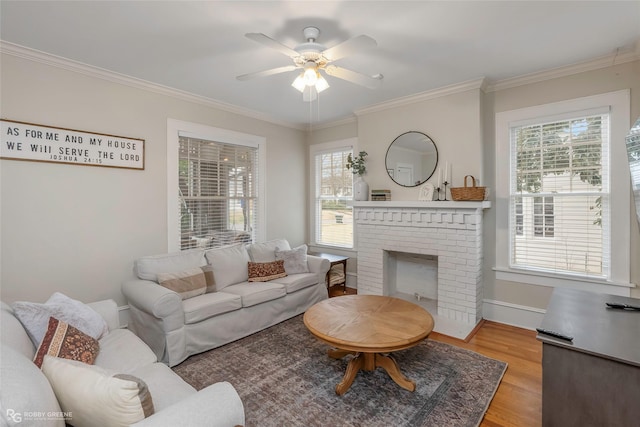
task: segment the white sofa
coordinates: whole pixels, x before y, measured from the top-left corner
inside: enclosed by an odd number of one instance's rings
[[[113,299],[87,304],[105,319],[109,332],[99,339],[100,350],[94,364],[110,372],[132,375],[143,380],[147,384],[154,406],[155,413],[135,424],[137,426],[161,426],[178,425],[227,427],[244,424],[245,420],[243,404],[233,386],[226,382],[217,383],[197,392],[164,364],[158,362],[154,353],[135,335],[127,329],[120,328],[117,306]],[[46,376],[32,361],[37,350],[10,306],[1,302],[0,331],[0,425],[15,426],[65,426],[60,405]],[[77,377],[68,379],[75,382]]]
[[[122,290],[128,301],[130,309],[130,328],[148,344],[162,362],[174,367],[191,355],[215,348],[259,331],[302,313],[314,304],[329,297],[324,280],[330,267],[328,260],[306,254],[306,245],[298,248],[304,247],[308,272],[292,274],[266,282],[248,282],[248,262],[266,263],[276,261],[275,250],[288,251],[292,249],[285,238],[256,244],[241,244],[215,249],[195,249],[167,254],[143,257],[135,262],[134,270],[138,278],[123,283]],[[215,284],[203,294],[183,300],[179,293],[158,284],[158,274],[176,272],[200,267],[212,271]]]

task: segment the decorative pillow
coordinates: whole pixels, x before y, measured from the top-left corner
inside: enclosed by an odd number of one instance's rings
[[[113,374],[95,365],[87,365],[80,362],[49,356],[45,356],[42,366],[42,371],[48,379],[54,391],[63,412],[71,414],[68,423],[76,427],[91,426],[127,426],[142,420],[154,413],[153,402],[147,386],[142,380],[131,375],[119,374]]]
[[[159,284],[179,294],[183,300],[204,294],[206,292],[207,284],[204,271],[201,267],[197,267],[174,273],[158,273],[157,275]]]
[[[94,363],[99,351],[99,345],[98,341],[66,323],[55,318],[51,317],[49,320],[48,329],[37,351],[33,362],[40,368],[46,355],[79,361],[91,365]]]
[[[201,267],[202,270],[205,276],[206,285],[206,289],[205,293],[209,293],[218,291],[217,290],[217,285],[216,287],[215,277],[213,273],[213,269],[211,265],[207,264],[206,266]]]
[[[227,286],[247,281],[248,277],[247,272],[247,264],[250,260],[245,244],[238,244],[229,246],[207,250],[205,254],[207,260],[212,267],[218,292]]]
[[[104,319],[94,310],[82,302],[72,299],[63,294],[56,292],[44,304],[29,302],[14,302],[11,306],[15,315],[22,324],[36,347],[39,346],[47,330],[50,317],[54,317],[71,325],[95,339],[99,339],[108,332],[108,327]]]
[[[287,276],[284,266],[284,260],[272,261],[274,262],[260,263],[248,262],[248,282],[263,282]]]
[[[284,267],[287,274],[308,273],[309,271],[307,260],[307,244],[302,245],[290,250],[282,250],[276,246],[275,253],[276,260],[284,260]]]
[[[252,262],[271,262],[276,260],[274,251],[277,246],[283,250],[287,250],[291,249],[290,245],[286,239],[275,239],[269,241],[260,243],[256,243],[248,245],[248,252]]]

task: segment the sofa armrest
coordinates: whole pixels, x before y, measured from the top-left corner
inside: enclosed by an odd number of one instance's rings
[[[182,301],[181,297],[175,292],[152,281],[144,280],[130,280],[122,284],[122,291],[130,304],[143,311],[158,318],[166,318],[175,315],[183,316]]]
[[[245,417],[243,404],[234,387],[229,382],[220,382],[211,385],[168,407],[133,425],[137,427],[164,426],[198,426],[229,427],[245,424]]]
[[[104,300],[86,304],[90,307],[104,318],[107,324],[109,331],[115,330],[120,328],[119,310],[115,301],[111,299]]]
[[[325,283],[326,279],[326,275],[330,268],[331,265],[328,259],[312,255],[307,255],[307,264],[309,268],[309,271],[318,275],[318,281],[321,283]]]

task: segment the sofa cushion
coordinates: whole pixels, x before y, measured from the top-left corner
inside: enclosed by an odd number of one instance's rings
[[[11,306],[15,315],[20,321],[29,335],[35,346],[39,345],[43,338],[47,329],[50,316],[62,320],[97,340],[108,332],[108,327],[104,319],[94,310],[82,302],[72,299],[63,294],[56,292],[44,304],[22,301],[14,302]]]
[[[283,284],[271,282],[243,282],[245,283],[236,284],[225,288],[225,292],[232,293],[241,297],[243,307],[247,307],[282,297],[286,295],[286,290]]]
[[[0,376],[2,383],[0,390],[0,400],[3,412],[0,418],[1,422],[7,417],[8,425],[28,425],[64,427],[66,421],[61,417],[53,416],[46,421],[48,422],[33,420],[24,417],[26,413],[47,414],[60,414],[61,409],[49,382],[46,377],[31,360],[7,345],[0,345]],[[19,422],[14,416],[22,416]],[[3,421],[1,425],[5,425]]]
[[[87,335],[65,322],[51,317],[49,320],[48,328],[35,356],[34,363],[41,368],[45,355],[47,355],[79,361],[90,365],[94,363],[100,348],[97,340]]]
[[[307,261],[307,244],[302,245],[290,250],[283,250],[276,246],[275,253],[276,260],[284,260],[284,267],[287,274],[309,273]]]
[[[31,361],[34,357],[36,348],[23,326],[15,316],[10,306],[4,302],[0,302],[0,341],[3,347],[7,346],[12,348],[24,356]]]
[[[139,278],[145,280],[157,281],[157,273],[168,273],[186,270],[192,268],[206,266],[206,261],[204,255],[204,250],[200,249],[194,249],[172,253],[148,256],[143,257],[135,261],[134,270]]]
[[[172,290],[180,295],[183,300],[191,298],[206,293],[207,285],[205,274],[201,267],[197,267],[177,272],[167,273],[157,273],[158,282],[160,285]]]
[[[145,382],[138,378],[127,374],[115,374],[96,366],[87,365],[76,361],[49,356],[45,356],[42,369],[52,386],[63,411],[71,414],[69,421],[74,427],[91,426],[112,426],[129,425],[141,420],[155,412],[152,397]]]
[[[250,261],[245,244],[238,244],[236,245],[212,249],[206,251],[206,259],[212,267],[217,290],[219,291],[230,285],[246,281],[248,279],[247,264]]]
[[[141,339],[128,329],[117,329],[112,331],[106,336],[99,340],[100,347],[100,351],[93,364],[114,372],[125,373],[131,373],[140,367],[157,362],[157,358],[155,354]]]
[[[236,310],[242,308],[242,301],[240,296],[234,294],[222,292],[213,292],[183,301],[183,308],[186,324],[194,324],[211,317],[224,313]]]
[[[157,413],[171,405],[183,400],[197,391],[179,376],[172,371],[168,366],[162,363],[153,363],[139,368],[131,374],[143,380],[147,385],[153,399],[154,408]]]
[[[264,282],[287,276],[284,266],[284,260],[273,261],[273,262],[260,263],[248,262],[248,282]]]
[[[302,273],[298,274],[289,275],[285,277],[277,279],[272,282],[277,283],[284,285],[288,294],[295,292],[299,290],[307,287],[312,286],[318,283],[318,276],[313,273]]]
[[[257,243],[248,245],[248,251],[252,262],[271,262],[276,260],[275,253],[276,246],[282,250],[290,250],[291,248],[287,240],[285,239],[276,239],[261,243]]]

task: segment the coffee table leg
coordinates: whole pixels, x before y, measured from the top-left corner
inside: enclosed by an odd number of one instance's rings
[[[347,355],[356,355],[357,353],[353,351],[344,350],[338,349],[329,349],[327,353],[328,353],[328,356],[334,359],[340,359],[346,356]]]
[[[380,354],[375,354],[375,363],[376,367],[382,367],[395,382],[403,388],[409,391],[413,392],[415,389],[415,382],[409,379],[403,375],[400,371],[396,361],[392,358],[388,356]]]
[[[336,387],[335,390],[337,395],[342,395],[349,389],[353,382],[357,373],[363,367],[364,363],[364,356],[360,353],[349,362],[342,380]]]

